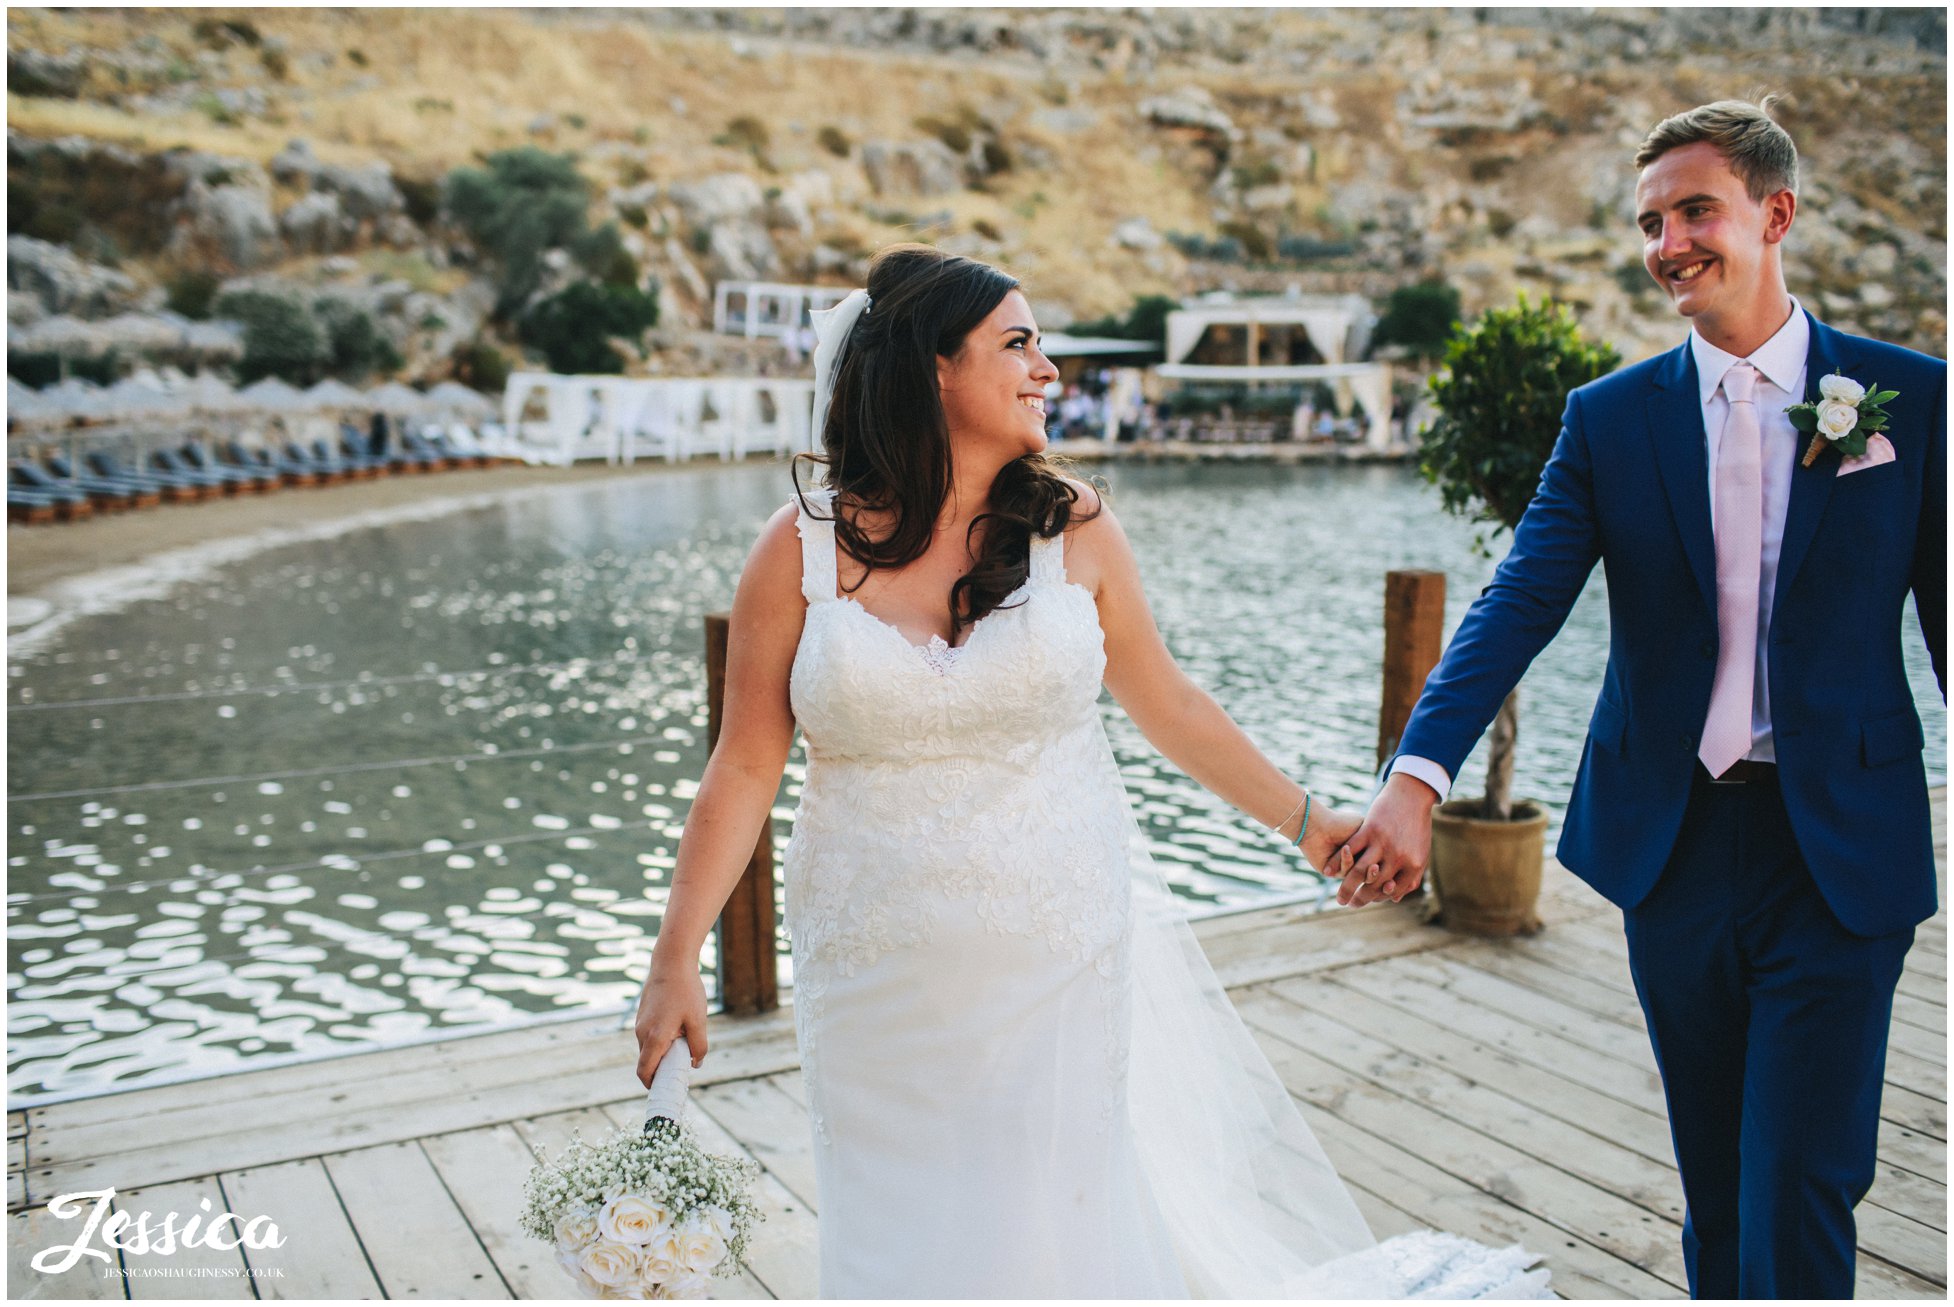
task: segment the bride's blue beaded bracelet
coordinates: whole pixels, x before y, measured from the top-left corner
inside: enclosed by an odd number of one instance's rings
[[[1298,835],[1292,843],[1295,847],[1300,848],[1307,831],[1310,815],[1311,795],[1307,790],[1302,807],[1303,817]]]

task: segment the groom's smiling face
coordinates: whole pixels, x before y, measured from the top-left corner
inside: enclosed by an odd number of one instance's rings
[[[1684,317],[1742,317],[1773,284],[1768,272],[1775,249],[1789,227],[1796,199],[1786,190],[1755,201],[1716,145],[1696,143],[1663,153],[1643,170],[1636,189],[1637,222],[1644,236],[1644,265]]]

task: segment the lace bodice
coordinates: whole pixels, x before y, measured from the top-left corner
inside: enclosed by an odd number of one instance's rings
[[[1091,593],[1065,579],[1062,537],[1033,540],[1028,581],[971,629],[963,645],[952,647],[937,636],[919,646],[850,597],[839,597],[834,526],[801,510],[798,520],[803,552],[803,594],[810,606],[791,678],[792,707],[807,739],[810,766],[820,759],[912,764],[925,759],[979,758],[1023,760],[1071,730],[1098,720],[1096,704],[1104,668],[1102,637]],[[807,499],[824,515],[832,512],[832,490],[809,491]]]
[[[807,741],[808,772],[783,868],[798,972],[827,961],[851,970],[904,943],[927,941],[933,898],[975,899],[985,920],[1001,931],[1040,934],[1080,958],[1094,958],[1117,936],[1126,886],[1112,881],[1124,868],[1125,803],[1096,709],[1105,653],[1092,595],[1064,578],[1061,537],[1033,540],[1027,582],[973,628],[963,646],[918,646],[851,598],[838,597],[834,525],[800,510],[806,621],[789,680],[792,707]],[[831,491],[807,496],[819,513],[831,512]]]

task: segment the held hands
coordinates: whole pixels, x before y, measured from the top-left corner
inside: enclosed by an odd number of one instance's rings
[[[1338,892],[1339,904],[1361,907],[1384,897],[1398,902],[1420,885],[1429,859],[1431,840],[1431,815],[1439,797],[1429,785],[1403,772],[1394,773],[1371,805],[1361,824],[1339,852],[1346,859],[1344,881]]]
[[[703,983],[695,961],[686,969],[668,966],[654,953],[651,971],[641,996],[634,1030],[639,1047],[636,1073],[639,1081],[648,1088],[662,1058],[675,1039],[684,1038],[689,1047],[694,1068],[700,1065],[707,1051],[707,1004]]]
[[[1357,815],[1322,805],[1312,805],[1301,850],[1311,867],[1327,877],[1340,877],[1351,869],[1351,856],[1344,845],[1360,826],[1361,819]]]

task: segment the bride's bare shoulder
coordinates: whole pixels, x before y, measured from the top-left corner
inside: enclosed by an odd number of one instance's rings
[[[1102,576],[1130,557],[1130,548],[1109,500],[1088,482],[1073,477],[1064,477],[1077,495],[1064,535],[1066,552],[1065,563],[1067,578],[1097,594]]]
[[[1067,528],[1068,532],[1077,530],[1086,525],[1085,519],[1104,516],[1110,513],[1111,509],[1096,487],[1087,481],[1076,477],[1062,475],[1060,479],[1074,491],[1076,496],[1072,509],[1072,516]]]
[[[799,593],[802,567],[802,543],[797,525],[798,503],[789,502],[773,513],[763,526],[743,568],[741,579],[742,588],[750,583],[764,593],[775,595]]]

